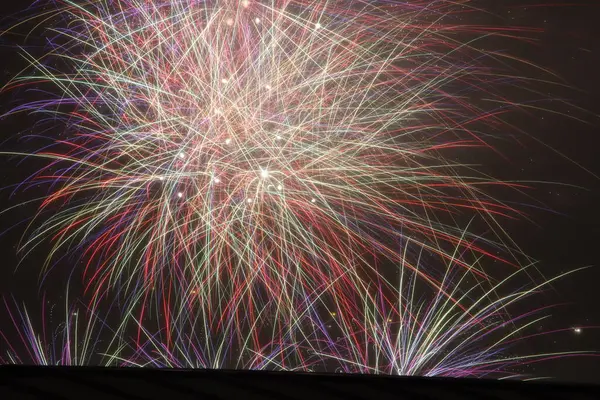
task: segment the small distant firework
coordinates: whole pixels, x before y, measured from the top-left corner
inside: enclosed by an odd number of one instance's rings
[[[1,347],[0,360],[2,364],[50,365],[59,366],[107,365],[113,362],[109,356],[104,356],[99,353],[101,348],[101,334],[104,324],[94,313],[81,311],[76,308],[66,306],[64,310],[58,309],[44,299],[42,302],[41,317],[32,318],[25,306],[19,306],[17,302],[13,300],[12,304],[4,297],[4,305],[9,318],[2,321],[0,336],[3,342]],[[59,323],[53,323],[51,316],[65,312]],[[8,323],[10,319],[12,328]]]
[[[203,324],[202,320],[193,318],[194,314],[188,314],[187,318],[176,318],[164,327],[154,331],[142,323],[138,323],[138,330],[142,333],[140,339],[134,340],[137,344],[135,352],[126,359],[120,360],[126,365],[142,367],[167,368],[191,368],[214,369],[227,368],[261,370],[300,371],[310,371],[313,363],[321,366],[322,361],[321,357],[303,353],[303,349],[307,344],[306,339],[292,333],[300,330],[296,326],[281,332],[272,332],[268,336],[263,328],[259,334],[262,338],[262,343],[257,342],[254,332],[247,330],[247,337],[241,338],[237,336],[239,329],[233,326],[225,326],[218,332]]]

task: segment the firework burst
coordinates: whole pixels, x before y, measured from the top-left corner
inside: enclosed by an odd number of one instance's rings
[[[29,181],[51,185],[23,247],[29,249],[50,237],[55,245],[48,263],[63,249],[83,251],[86,261],[85,280],[96,301],[113,289],[128,296],[127,316],[139,309],[141,322],[148,304],[155,304],[165,321],[194,309],[215,331],[229,325],[246,339],[246,332],[273,320],[273,333],[296,324],[305,309],[334,302],[348,312],[379,282],[393,292],[390,280],[399,267],[412,270],[431,286],[441,288],[444,268],[416,268],[418,252],[424,251],[455,263],[454,250],[494,258],[489,246],[507,247],[505,238],[464,234],[455,219],[457,215],[470,215],[493,227],[497,218],[519,214],[484,193],[485,185],[502,184],[450,159],[452,152],[487,146],[486,134],[502,125],[498,112],[485,111],[468,100],[471,92],[493,95],[499,81],[515,83],[481,60],[499,57],[475,49],[464,37],[476,38],[492,34],[491,29],[458,26],[454,20],[469,2],[434,1],[400,2],[293,1],[61,1],[43,16],[66,22],[52,29],[52,49],[44,58],[29,58],[36,74],[15,78],[4,90],[50,82],[59,92],[59,96],[26,104],[14,110],[47,113],[66,130],[34,155],[49,160],[49,165]],[[483,278],[486,273],[460,261],[466,270]],[[256,334],[254,349],[262,342]]]
[[[570,274],[570,272],[538,284],[523,284],[526,268],[518,271],[489,287],[472,281],[472,276],[461,267],[450,266],[439,288],[433,291],[420,289],[416,273],[403,270],[399,280],[399,292],[393,298],[380,292],[362,302],[364,309],[350,316],[334,312],[327,325],[319,324],[321,339],[313,341],[320,344],[313,352],[324,364],[326,360],[338,362],[337,369],[344,372],[400,375],[491,378],[524,377],[518,370],[526,364],[543,362],[554,358],[570,356],[591,356],[592,352],[555,352],[515,354],[514,349],[518,342],[537,336],[554,334],[570,330],[570,328],[541,332],[532,328],[550,317],[551,304],[537,309],[530,308],[525,312],[515,313],[515,306],[523,310],[523,304],[532,296],[551,286],[553,282]],[[389,300],[396,299],[396,304]]]

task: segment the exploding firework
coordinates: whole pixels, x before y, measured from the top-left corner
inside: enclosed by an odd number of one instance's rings
[[[320,345],[312,349],[322,363],[336,361],[338,371],[356,373],[428,376],[494,378],[523,377],[521,367],[531,363],[541,363],[550,359],[571,356],[590,356],[594,353],[576,351],[533,353],[522,352],[518,355],[514,350],[518,342],[542,335],[549,335],[571,330],[567,328],[542,332],[533,328],[549,318],[550,305],[535,309],[526,307],[523,303],[569,273],[541,283],[522,286],[526,272],[525,268],[488,287],[471,280],[473,276],[450,265],[439,289],[433,291],[420,289],[416,273],[403,270],[399,280],[399,292],[393,298],[380,292],[363,301],[363,310],[350,316],[334,312],[328,324],[318,324],[321,340],[313,340]],[[528,311],[515,314],[515,309],[524,310]],[[391,303],[390,298],[396,299],[396,303]]]
[[[461,231],[454,221],[457,215],[478,216],[487,224],[517,212],[483,193],[485,185],[500,184],[449,159],[452,151],[487,146],[482,128],[500,124],[497,113],[485,111],[467,100],[470,92],[486,93],[497,86],[493,68],[482,61],[488,55],[458,39],[489,35],[488,29],[460,27],[454,22],[468,2],[423,2],[405,3],[278,1],[128,1],[60,1],[57,9],[43,12],[43,17],[67,22],[53,29],[53,48],[45,57],[29,59],[36,73],[15,78],[5,89],[49,83],[59,90],[58,96],[24,104],[13,110],[46,113],[65,130],[34,155],[49,160],[49,166],[30,179],[33,184],[50,183],[51,190],[44,200],[24,248],[30,248],[50,237],[55,245],[48,262],[62,249],[82,249],[86,257],[85,280],[98,298],[110,287],[131,293],[131,304],[147,304],[151,297],[183,296],[182,302],[199,302],[206,313],[255,323],[267,303],[275,308],[264,314],[284,325],[291,323],[307,298],[332,299],[348,302],[374,278],[386,278],[382,263],[414,268],[414,254],[424,250],[451,259],[447,249],[461,243]],[[487,256],[494,237],[469,242],[469,251]],[[433,286],[440,284],[428,270],[416,269]],[[408,241],[417,250],[398,252]]]

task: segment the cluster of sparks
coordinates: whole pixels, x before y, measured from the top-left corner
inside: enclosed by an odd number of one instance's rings
[[[50,82],[59,95],[21,105],[11,112],[48,113],[64,133],[51,135],[52,144],[31,155],[48,160],[48,165],[26,183],[50,186],[22,248],[31,250],[49,238],[54,245],[46,264],[51,266],[63,249],[80,254],[85,263],[82,273],[91,309],[119,294],[123,321],[112,328],[114,350],[105,349],[109,363],[169,367],[228,367],[461,376],[494,374],[523,360],[498,356],[519,330],[500,334],[492,346],[485,341],[502,327],[521,320],[507,315],[506,307],[538,288],[499,296],[483,265],[494,260],[512,264],[495,249],[511,254],[510,240],[500,234],[484,238],[463,229],[459,216],[483,221],[491,231],[502,232],[499,220],[520,213],[484,193],[486,186],[503,184],[449,158],[457,152],[489,147],[484,138],[504,126],[500,118],[506,107],[486,111],[468,100],[471,92],[493,96],[495,87],[510,76],[498,74],[484,60],[500,58],[477,49],[471,42],[490,34],[510,36],[514,33],[455,23],[468,9],[468,1],[396,1],[218,0],[63,0],[37,18],[67,21],[53,30],[52,49],[41,59],[28,57],[35,73],[14,78],[3,90]],[[38,363],[50,362],[27,314],[22,314],[24,343],[33,343]],[[98,337],[90,332],[102,324],[88,324],[85,354]],[[134,324],[136,336],[127,343],[125,330]],[[467,277],[478,283],[469,290],[460,289]],[[62,328],[69,333],[73,323],[67,321]],[[508,104],[498,96],[495,104]]]

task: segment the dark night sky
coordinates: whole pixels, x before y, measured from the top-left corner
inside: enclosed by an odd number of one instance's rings
[[[476,23],[497,23],[542,27],[546,32],[534,36],[540,40],[536,45],[508,48],[509,52],[552,70],[574,89],[547,88],[549,98],[564,98],[590,112],[577,115],[590,122],[584,124],[557,114],[537,112],[530,115],[517,115],[512,122],[532,136],[523,135],[497,149],[507,157],[486,158],[484,169],[493,175],[502,178],[569,183],[580,188],[543,183],[535,186],[527,193],[553,211],[524,207],[531,219],[507,222],[505,227],[527,254],[540,261],[539,268],[547,277],[582,266],[593,266],[557,282],[553,287],[531,300],[539,305],[562,304],[552,311],[553,318],[539,330],[568,327],[587,327],[579,334],[569,331],[534,339],[524,345],[524,352],[533,353],[567,350],[600,350],[600,291],[597,286],[600,281],[600,177],[600,159],[597,155],[600,142],[600,49],[600,3],[591,0],[572,2],[580,5],[537,6],[551,1],[521,0],[491,0],[479,2],[491,15]],[[4,294],[12,293],[18,299],[34,304],[38,299],[39,277],[34,264],[42,259],[43,251],[37,252],[15,272],[18,258],[15,247],[24,229],[17,227],[0,237],[0,247],[3,260],[0,275],[0,291]],[[572,357],[523,368],[523,372],[539,376],[553,376],[561,380],[595,382],[600,383],[600,357]],[[6,187],[15,184],[40,167],[38,162],[4,158],[0,173]],[[13,75],[23,66],[9,40],[1,40],[2,80]],[[30,128],[27,117],[19,116],[0,121],[5,148],[16,145],[9,139],[13,134]],[[0,192],[0,208],[9,207],[33,196],[36,189],[11,195],[12,189]],[[6,229],[33,212],[32,208],[22,207],[18,212],[0,216],[0,227]],[[49,277],[44,287],[60,286],[68,268]],[[2,5],[6,16],[18,11],[22,1],[12,1]],[[3,113],[15,98],[5,96],[0,98],[0,109]],[[59,302],[60,293],[50,294]],[[561,112],[564,106],[557,104],[556,108]],[[551,101],[546,107],[554,108]]]

